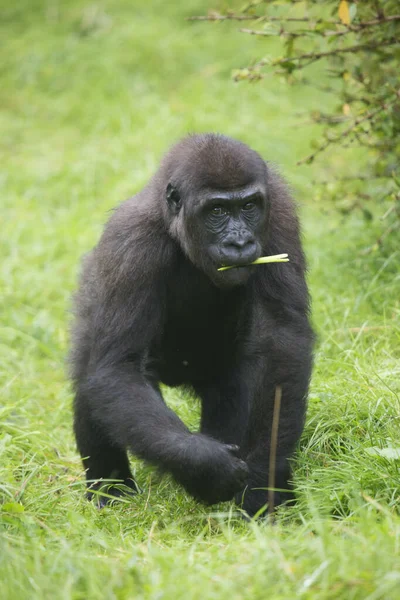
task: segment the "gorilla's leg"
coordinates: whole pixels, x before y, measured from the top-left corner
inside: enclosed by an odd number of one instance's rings
[[[228,379],[227,377],[217,383],[209,385],[198,386],[194,389],[202,401],[201,426],[201,432],[225,443],[241,446],[247,427],[249,416],[249,396],[243,380],[238,379],[237,375],[235,374]]]
[[[83,397],[82,393],[78,393],[75,398],[75,406],[74,429],[78,448],[81,454],[86,474],[89,499],[95,498],[99,507],[103,507],[112,500],[109,496],[119,497],[125,492],[134,493],[139,490],[133,478],[129,464],[126,450],[110,443],[100,426],[91,418],[87,400]],[[103,491],[107,495],[96,494],[96,491]],[[116,480],[114,484],[108,480]]]

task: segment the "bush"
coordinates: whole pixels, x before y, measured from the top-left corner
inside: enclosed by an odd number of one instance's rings
[[[400,153],[400,12],[397,0],[368,0],[360,2],[310,0],[301,2],[294,0],[259,0],[250,3],[239,12],[229,11],[224,14],[211,12],[206,16],[192,18],[196,20],[241,22],[240,32],[265,38],[273,37],[281,42],[283,53],[280,57],[265,56],[250,66],[233,71],[235,81],[263,81],[271,72],[285,77],[288,83],[310,83],[320,89],[324,76],[321,71],[309,66],[328,61],[329,84],[321,86],[338,100],[332,113],[315,111],[310,114],[313,121],[323,126],[322,137],[316,142],[312,153],[300,160],[298,164],[310,164],[332,145],[344,147],[355,145],[366,149],[367,160],[363,172],[347,179],[346,189],[350,191],[351,202],[337,204],[343,212],[350,212],[354,208],[360,208],[368,221],[373,217],[365,202],[371,199],[379,205],[378,214],[386,220],[387,226],[378,243],[400,225],[400,178],[398,160]],[[330,186],[333,198],[343,197],[339,186]]]

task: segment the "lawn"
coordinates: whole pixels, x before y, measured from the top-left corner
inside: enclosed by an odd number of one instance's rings
[[[188,23],[183,19],[217,4],[204,0],[177,2],[20,0],[9,4],[1,0],[0,143],[1,232],[0,311],[0,598],[6,600],[177,599],[293,599],[397,600],[400,596],[400,529],[399,506],[400,474],[400,284],[398,243],[389,237],[383,247],[368,251],[381,232],[379,203],[369,223],[356,211],[346,218],[336,211],[313,182],[355,172],[365,157],[356,152],[331,151],[310,168],[294,166],[308,151],[316,130],[308,124],[307,110],[329,106],[335,100],[309,86],[289,86],[276,77],[257,85],[232,83],[230,71],[275,48],[235,32],[235,25]],[[139,461],[131,461],[143,494],[100,511],[85,500],[82,470],[72,434],[71,391],[65,375],[70,299],[75,287],[80,257],[94,245],[111,208],[141,188],[170,144],[189,131],[211,130],[240,138],[281,166],[299,201],[310,271],[309,279],[313,300],[313,320],[318,337],[306,428],[293,466],[298,505],[279,512],[276,525],[243,522],[232,503],[205,509],[189,498],[175,483]],[[198,423],[198,404],[179,390],[164,390],[167,401],[191,427]]]

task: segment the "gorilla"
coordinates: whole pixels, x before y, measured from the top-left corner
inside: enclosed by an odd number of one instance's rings
[[[309,298],[305,277],[306,267],[295,208],[285,183],[262,157],[243,143],[218,134],[202,134],[185,137],[166,154],[158,170],[144,189],[114,210],[97,245],[84,260],[79,290],[76,295],[70,361],[74,392],[74,431],[86,474],[89,498],[109,480],[122,482],[106,488],[110,497],[137,490],[126,451],[165,470],[196,499],[208,504],[235,499],[251,517],[267,504],[272,419],[276,386],[281,386],[282,396],[275,465],[275,506],[292,499],[290,460],[303,428],[312,362],[313,333],[309,321]],[[201,400],[201,431],[192,432],[164,402],[159,385],[185,386]],[[291,261],[285,264],[249,265],[260,256],[287,252]],[[235,266],[229,270],[219,271],[220,266]],[[103,496],[98,501],[102,505],[110,499]]]

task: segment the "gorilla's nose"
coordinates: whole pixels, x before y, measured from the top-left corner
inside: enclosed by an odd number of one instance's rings
[[[255,245],[254,238],[251,232],[246,229],[238,229],[229,232],[229,233],[224,240],[223,246],[227,247],[231,247],[236,249],[241,250],[251,245]]]
[[[239,238],[231,240],[223,245],[222,256],[223,254],[224,264],[234,264],[239,266],[250,263],[257,258],[257,247],[255,242],[251,239]]]

